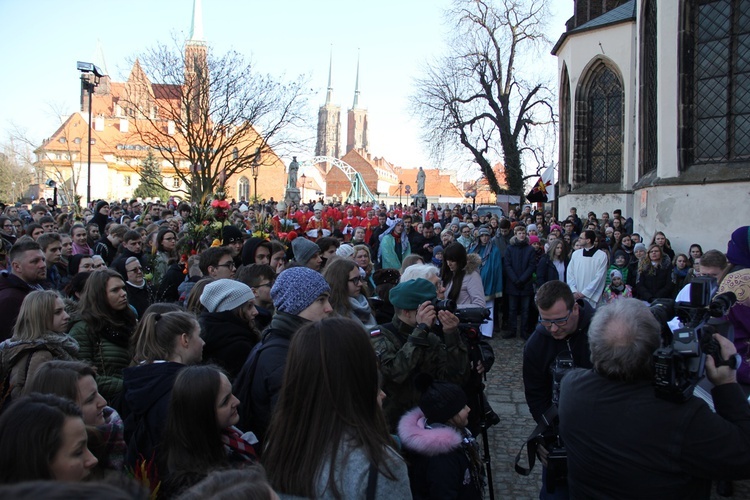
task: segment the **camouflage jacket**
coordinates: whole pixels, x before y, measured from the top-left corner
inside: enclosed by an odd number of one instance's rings
[[[428,331],[407,325],[394,316],[393,322],[385,325],[380,325],[371,331],[371,341],[378,357],[383,378],[383,391],[387,394],[382,406],[390,429],[395,429],[401,416],[418,404],[419,394],[413,383],[413,378],[420,373],[428,373],[435,379],[463,385],[470,374],[470,362],[467,348],[457,330],[443,334],[438,327],[433,327]]]

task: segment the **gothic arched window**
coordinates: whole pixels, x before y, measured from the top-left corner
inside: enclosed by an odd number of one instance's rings
[[[238,200],[248,201],[250,197],[249,196],[249,179],[243,175],[238,182]]]
[[[640,111],[639,115],[640,123],[640,176],[657,169],[658,141],[657,133],[658,129],[657,78],[658,73],[657,66],[657,0],[648,0],[644,2],[642,21],[642,42],[640,54],[641,77],[640,86]]]
[[[560,94],[560,142],[559,155],[560,159],[558,180],[561,193],[567,192],[569,184],[569,180],[571,121],[571,105],[569,75],[567,70],[567,66],[563,63],[563,68],[561,73]]]

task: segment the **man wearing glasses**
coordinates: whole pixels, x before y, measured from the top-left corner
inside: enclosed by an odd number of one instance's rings
[[[199,266],[204,276],[209,276],[216,279],[233,279],[235,275],[236,267],[230,250],[226,247],[213,247],[203,251],[200,255],[200,261]]]
[[[565,282],[554,280],[541,285],[536,294],[535,302],[539,312],[539,323],[525,345],[523,359],[523,376],[525,396],[530,412],[537,423],[541,422],[543,416],[557,400],[553,387],[555,383],[553,372],[556,366],[573,366],[581,368],[592,368],[588,338],[588,329],[595,310],[583,299],[575,300],[573,293]],[[542,444],[537,447],[537,455],[544,466],[541,498],[568,498],[564,487],[558,485],[554,497],[546,491],[546,470],[548,450]]]

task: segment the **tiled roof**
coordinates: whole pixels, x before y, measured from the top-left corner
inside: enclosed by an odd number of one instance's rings
[[[555,56],[557,52],[569,35],[583,32],[605,27],[617,24],[636,20],[636,0],[629,0],[623,4],[571,30],[564,32],[556,43],[551,52]]]

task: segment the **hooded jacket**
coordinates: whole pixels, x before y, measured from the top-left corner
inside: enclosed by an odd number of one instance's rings
[[[529,245],[528,238],[521,241],[515,236],[513,236],[507,249],[503,259],[504,292],[510,295],[524,296],[525,295],[533,295],[533,282],[532,278],[536,268],[536,256],[534,248]]]
[[[456,304],[459,308],[466,307],[485,307],[485,294],[481,276],[478,270],[481,264],[481,257],[477,254],[467,254],[467,263],[464,269],[465,273],[461,285],[461,289],[456,300]],[[449,296],[453,286],[453,281],[446,286],[445,297]]]
[[[22,395],[23,390],[26,384],[42,364],[51,360],[59,360],[70,361],[74,360],[79,348],[77,342],[66,334],[59,334],[51,332],[33,341],[25,341],[8,339],[0,343],[0,358],[4,373],[0,373],[0,384],[8,372],[12,398],[16,398]]]
[[[134,466],[140,455],[149,460],[153,454],[158,454],[158,448],[167,421],[170,398],[175,378],[179,372],[185,365],[173,362],[157,362],[128,368],[123,371],[123,391],[122,414],[125,425],[125,441],[129,444],[126,456],[126,464]]]
[[[200,315],[199,321],[202,331],[201,336],[205,342],[203,350],[203,360],[216,363],[227,371],[230,380],[234,380],[241,369],[252,349],[259,341],[258,335],[250,327],[247,322],[244,322],[231,311],[216,312],[212,313],[205,311]]]
[[[483,499],[482,485],[480,483],[483,471],[469,460],[465,446],[474,446],[470,443],[464,443],[464,436],[455,428],[442,425],[428,425],[425,417],[421,409],[415,408],[406,413],[399,422],[398,435],[405,450],[409,452],[411,487],[414,500],[440,498],[463,499]]]

